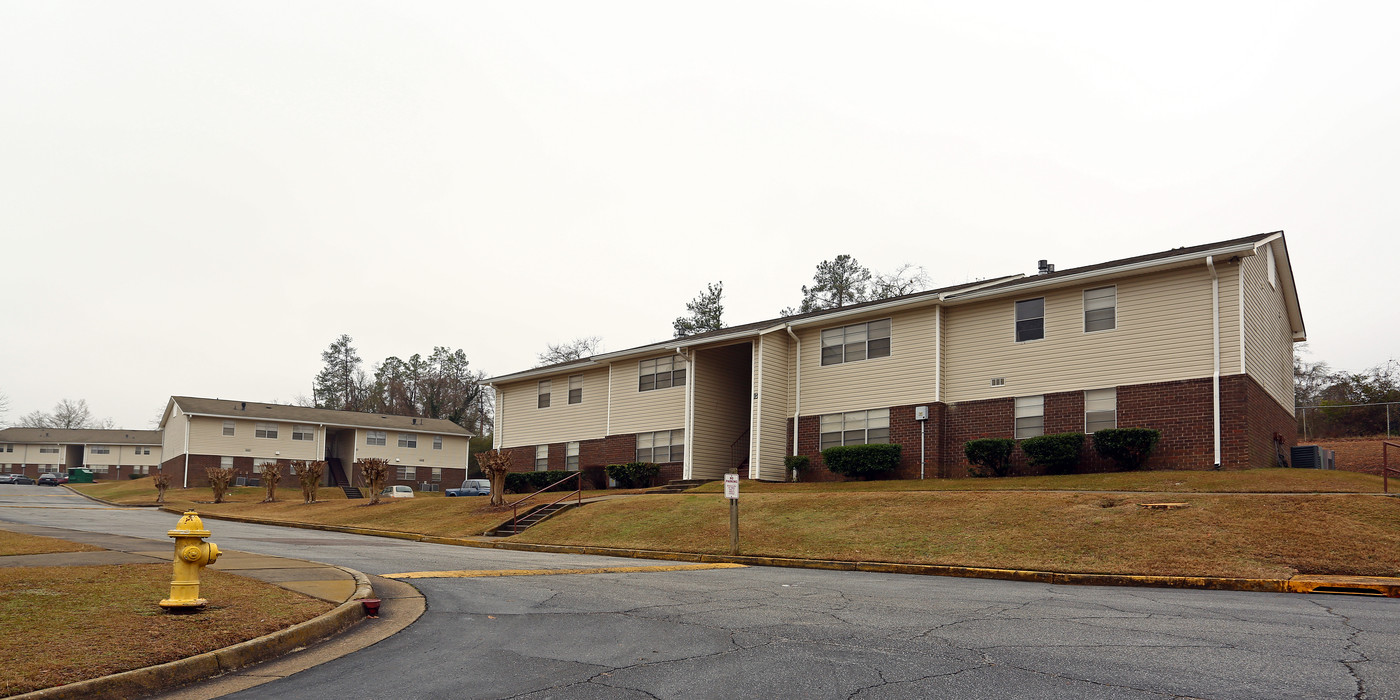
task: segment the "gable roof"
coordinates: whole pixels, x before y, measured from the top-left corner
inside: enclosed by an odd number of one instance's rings
[[[629,356],[678,349],[723,339],[749,337],[784,328],[834,320],[840,317],[889,308],[909,308],[921,305],[947,303],[1017,294],[1036,287],[1076,283],[1087,278],[1127,274],[1144,269],[1157,269],[1190,265],[1212,256],[1223,262],[1231,256],[1255,255],[1264,245],[1273,245],[1295,338],[1301,340],[1306,337],[1282,230],[1211,243],[1179,247],[1157,252],[1030,276],[1018,274],[801,314],[774,318],[579,359],[530,369],[486,379],[486,383],[511,381],[606,365],[611,361]]]
[[[184,414],[250,420],[269,420],[370,429],[392,429],[414,432],[456,435],[471,437],[475,434],[449,420],[349,411],[345,411],[286,405],[179,396],[172,396],[161,421],[162,429],[170,418],[172,407],[177,406]]]
[[[82,429],[32,428],[12,427],[0,430],[0,442],[30,444],[108,444],[161,445],[160,430]]]

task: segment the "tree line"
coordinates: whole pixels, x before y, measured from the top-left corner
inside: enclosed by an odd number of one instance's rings
[[[481,385],[486,373],[471,369],[464,350],[437,345],[427,357],[415,353],[406,360],[393,355],[373,366],[371,372],[366,372],[351,335],[342,334],[321,353],[323,367],[313,380],[313,397],[299,402],[319,408],[411,416],[448,420],[478,434],[487,434],[491,431],[492,399]]]
[[[1305,345],[1298,347],[1294,357],[1294,391],[1301,436],[1306,419],[1306,435],[1309,439],[1335,437],[1369,436],[1400,432],[1400,361],[1394,359],[1359,372],[1334,370],[1325,362],[1304,360],[1302,354],[1308,350]]]

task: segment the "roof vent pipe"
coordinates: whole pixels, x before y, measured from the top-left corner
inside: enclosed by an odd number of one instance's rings
[[[241,402],[241,405],[240,410],[242,410],[246,411],[246,402]]]
[[[1042,259],[1038,261],[1038,270],[1039,274],[1044,274],[1053,273],[1055,269],[1053,264],[1049,264],[1047,260]]]

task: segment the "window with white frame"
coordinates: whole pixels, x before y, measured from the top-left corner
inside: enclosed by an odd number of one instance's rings
[[[542,380],[538,382],[538,391],[537,408],[546,408],[550,406],[551,402],[551,380]]]
[[[583,386],[583,375],[573,375],[569,377],[569,381],[568,404],[578,404],[582,402]]]
[[[89,447],[90,454],[97,455],[109,455],[111,450],[109,446],[101,445],[94,445]]]
[[[1090,434],[1103,429],[1113,429],[1117,427],[1116,412],[1116,388],[1085,390],[1085,433]]]
[[[1014,439],[1021,439],[1044,435],[1044,398],[1042,394],[1037,396],[1016,397],[1014,411]]]
[[[142,448],[138,448],[135,452],[135,454],[146,455],[150,455],[150,447],[144,447]]]
[[[278,460],[274,458],[258,458],[253,461],[255,471],[260,471],[265,466],[275,468],[279,467]]]
[[[45,447],[41,446],[39,449],[39,454],[59,454],[59,448],[55,446],[56,447]]]
[[[830,365],[889,356],[891,351],[891,319],[880,320],[821,330],[821,365]]]
[[[637,456],[636,461],[655,463],[682,462],[684,458],[684,429],[637,434]]]
[[[401,481],[416,481],[417,467],[409,467],[401,466],[397,468],[397,479]]]
[[[312,441],[314,438],[315,427],[306,425],[294,425],[292,432],[292,439],[295,441]]]
[[[569,471],[578,471],[580,467],[580,443],[576,441],[566,443],[566,469]]]
[[[440,482],[442,479],[442,468],[431,468],[431,482]]]
[[[3,447],[3,451],[7,453],[13,453],[14,444],[7,444],[0,447]]]
[[[96,474],[108,474],[108,465],[86,465],[86,468],[90,470]]]
[[[1084,327],[1085,332],[1112,330],[1116,327],[1116,286],[1102,287],[1083,291]]]
[[[536,449],[534,465],[535,471],[546,471],[548,468],[548,445],[538,445]]]
[[[441,450],[443,445],[443,437],[439,435],[433,437],[432,449],[437,450]]]
[[[222,426],[222,436],[235,436],[235,422],[230,420],[224,420]]]
[[[257,422],[255,425],[255,438],[259,438],[274,439],[278,438],[280,425],[276,423],[269,423]]]
[[[875,409],[822,415],[819,420],[820,444],[821,449],[835,446],[865,444],[885,444],[889,442],[889,409]]]
[[[232,457],[220,457],[220,468],[227,469],[232,469],[234,463]],[[256,464],[265,460],[255,460],[255,464]]]
[[[371,430],[366,432],[366,446],[387,446],[387,437],[385,431],[375,431]]]
[[[416,449],[417,445],[417,435],[413,433],[398,433],[398,447],[403,448],[409,448]]]
[[[686,385],[686,358],[676,355],[672,355],[664,357],[639,361],[639,391],[648,391]]]
[[[1015,314],[1015,342],[1021,342],[1040,339],[1044,338],[1044,319],[1045,301],[1044,297],[1014,302]]]

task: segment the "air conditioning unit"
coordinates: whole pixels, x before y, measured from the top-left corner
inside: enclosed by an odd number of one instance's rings
[[[1292,466],[1296,468],[1327,469],[1336,469],[1335,451],[1326,449],[1316,445],[1305,445],[1291,448],[1291,458]]]

